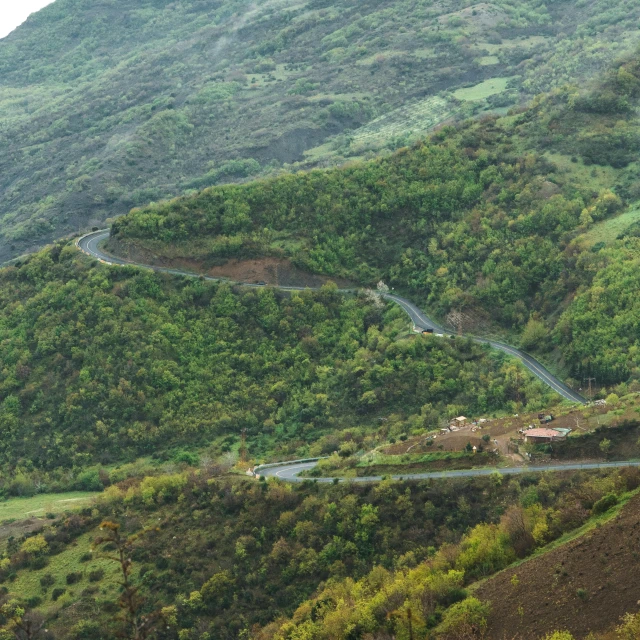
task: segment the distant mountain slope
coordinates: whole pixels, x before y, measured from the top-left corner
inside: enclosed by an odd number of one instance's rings
[[[449,117],[508,104],[547,89],[591,75],[636,41],[640,7],[619,0],[541,3],[533,0],[472,4],[456,0],[436,4],[415,0],[307,1],[196,0],[176,2],[161,0],[57,0],[0,42],[0,261],[49,239],[127,211],[130,207],[204,186],[276,170],[283,163],[328,164],[397,146]]]

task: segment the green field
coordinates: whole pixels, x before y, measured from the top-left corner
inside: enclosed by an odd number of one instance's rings
[[[591,246],[601,242],[608,244],[613,242],[633,224],[640,220],[640,204],[638,202],[627,211],[619,215],[596,224],[586,233],[581,238],[587,246]]]
[[[497,77],[485,81],[471,87],[463,88],[456,90],[453,94],[458,100],[473,101],[482,100],[493,95],[500,93],[506,90],[509,78],[505,77]]]
[[[41,517],[48,513],[58,514],[70,509],[86,506],[98,493],[94,492],[76,492],[49,494],[41,494],[27,498],[12,498],[0,504],[0,521],[20,519],[31,517]]]
[[[492,55],[486,55],[488,56],[483,56],[479,58],[478,59],[478,63],[484,66],[494,65],[499,63],[499,59],[498,56]]]
[[[85,560],[88,554],[94,555],[91,548],[94,536],[91,532],[81,536],[61,553],[51,556],[46,566],[37,570],[21,570],[14,581],[7,585],[11,596],[27,599],[38,595],[42,600],[40,609],[46,611],[66,606],[73,602],[82,591],[90,586],[98,587],[99,597],[114,601],[117,600],[117,581],[119,568],[116,563],[95,553],[95,558]],[[51,575],[56,582],[45,590],[40,581],[44,575]],[[99,580],[93,582],[89,581],[89,573],[101,569],[105,575]],[[81,573],[82,577],[72,585],[67,584],[67,575],[72,573]],[[55,601],[51,599],[52,590],[57,589],[65,589],[65,594]]]

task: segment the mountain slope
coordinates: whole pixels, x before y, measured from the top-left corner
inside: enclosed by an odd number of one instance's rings
[[[341,640],[352,637],[425,637],[435,640],[468,640],[512,638],[516,640],[553,640],[546,633],[568,628],[579,632],[576,638],[585,639],[589,631],[604,631],[616,624],[622,614],[637,610],[637,579],[632,569],[637,552],[637,539],[629,548],[628,540],[638,520],[637,472],[589,480],[575,476],[576,484],[551,509],[544,506],[552,495],[544,479],[524,489],[515,505],[509,506],[498,524],[482,524],[468,531],[456,545],[444,545],[431,557],[413,569],[401,568],[391,573],[379,566],[359,581],[349,579],[329,582],[311,599],[301,605],[291,617],[278,620],[252,635],[261,640]],[[545,553],[545,541],[558,538],[558,528],[571,532],[587,520],[589,511],[596,516],[587,526],[596,530],[570,543]],[[629,501],[620,517],[598,529],[597,521],[620,497]],[[516,559],[528,556],[538,546],[542,554],[479,584],[473,583],[498,572]],[[626,593],[616,601],[618,584]],[[615,487],[604,501],[599,496]],[[511,488],[517,491],[517,483],[511,479]],[[590,589],[584,594],[580,590],[584,585]],[[469,593],[460,589],[469,585]]]
[[[202,194],[135,210],[113,223],[111,245],[114,252],[143,251],[147,259],[198,260],[204,270],[225,260],[263,255],[284,256],[309,270],[372,284],[380,279],[426,302],[429,309],[451,319],[454,328],[475,331],[497,326],[527,347],[544,353],[552,348],[551,334],[570,364],[567,372],[578,378],[595,375],[602,384],[621,382],[637,374],[633,273],[608,265],[633,260],[637,252],[636,239],[609,239],[609,251],[598,253],[607,243],[593,243],[626,207],[622,197],[636,198],[639,129],[636,114],[640,92],[639,54],[635,54],[620,61],[587,91],[571,87],[556,91],[504,117],[491,117],[443,129],[428,140],[386,158],[335,169],[283,176],[269,180],[207,189]],[[601,307],[583,308],[590,286],[599,289],[614,276],[620,280],[614,285],[629,294],[603,298]],[[628,224],[617,229],[620,236],[633,235],[633,215],[625,214]],[[607,313],[620,314],[620,322],[607,324]],[[578,292],[575,306],[558,319]],[[572,323],[579,312],[588,320]],[[620,139],[620,144],[604,145],[609,139]]]
[[[497,411],[518,397],[535,410],[554,397],[551,391],[508,360],[469,341],[407,335],[407,318],[399,308],[360,296],[344,296],[331,287],[289,295],[269,289],[236,291],[228,285],[162,275],[131,267],[105,267],[79,253],[73,244],[61,244],[30,257],[24,264],[0,270],[0,342],[4,346],[0,376],[0,463],[9,468],[50,470],[116,462],[182,447],[209,447],[215,457],[238,446],[241,431],[245,429],[251,458],[301,456],[335,451],[340,432],[359,442],[378,433],[397,437],[408,430],[437,426],[440,415]]]
[[[140,595],[141,612],[147,613],[172,605],[171,622],[149,636],[156,640],[266,638],[300,638],[342,640],[375,634],[408,639],[407,608],[412,608],[415,637],[424,637],[450,616],[447,607],[466,598],[465,584],[502,566],[589,520],[592,503],[575,508],[576,493],[594,501],[609,490],[623,494],[638,483],[637,471],[576,476],[561,473],[513,478],[454,479],[419,483],[386,482],[364,485],[319,486],[310,482],[293,487],[279,482],[216,477],[206,464],[201,469],[177,468],[173,474],[131,479],[109,487],[93,508],[54,522],[40,521],[21,540],[9,539],[3,549],[0,570],[4,598],[14,598],[37,616],[42,615],[54,638],[69,640],[112,640],[121,627],[116,604],[119,595],[118,566],[105,558],[101,544],[89,549],[106,531],[97,527],[103,518],[119,524],[122,536],[133,536],[127,555],[132,561],[131,578]],[[524,517],[527,535],[523,540],[516,527],[518,516]],[[6,539],[8,525],[0,526],[0,541]]]
[[[415,0],[367,0],[363,2],[272,0],[258,4],[243,0],[126,1],[57,0],[0,42],[0,106],[3,116],[0,144],[0,261],[42,241],[125,212],[130,207],[195,188],[275,170],[283,163],[332,163],[397,146],[452,116],[505,105],[596,72],[636,41],[640,9],[621,0],[541,3],[533,0],[474,4],[453,0],[435,5]],[[474,87],[448,93],[464,85]]]
[[[491,601],[493,610],[489,620],[489,635],[498,638],[505,637],[532,640],[558,629],[569,630],[578,638],[586,638],[590,632],[606,632],[629,612],[637,613],[640,584],[635,568],[640,547],[637,530],[640,519],[640,500],[637,496],[624,507],[618,517],[569,543],[487,580],[474,593],[482,599]]]

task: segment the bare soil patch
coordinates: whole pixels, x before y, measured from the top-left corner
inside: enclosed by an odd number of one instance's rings
[[[473,433],[464,431],[462,432],[455,432],[445,435],[437,435],[431,446],[425,445],[427,438],[423,436],[416,438],[411,438],[404,442],[396,443],[383,449],[382,452],[389,455],[399,455],[407,453],[435,452],[440,451],[460,451],[464,449],[468,443],[477,447],[481,445],[485,448],[489,447],[491,443],[486,443],[482,441],[480,432]]]
[[[402,442],[397,442],[382,449],[383,453],[391,455],[439,451],[462,451],[469,442],[473,446],[487,450],[498,448],[500,453],[513,459],[514,463],[521,464],[526,460],[520,456],[512,456],[513,449],[510,445],[511,438],[518,440],[522,438],[519,430],[532,425],[536,427],[541,426],[537,413],[532,413],[491,419],[476,426],[468,424],[458,430],[443,434],[414,436]],[[606,407],[591,407],[587,409],[575,409],[564,415],[556,416],[552,422],[545,426],[552,428],[570,428],[574,435],[585,433],[595,427],[597,416],[602,416],[610,410]],[[595,449],[581,451],[576,447],[572,458],[595,460],[601,458],[596,442]],[[627,452],[611,459],[621,459],[633,454],[635,452]],[[481,439],[487,433],[490,438],[487,443]],[[612,455],[619,453],[615,445],[612,449]],[[571,456],[564,455],[559,457],[569,460]],[[429,447],[426,443],[430,438],[433,442]]]
[[[159,255],[130,243],[121,243],[112,238],[107,245],[107,250],[113,254],[131,261],[154,266],[179,269],[212,277],[228,279],[235,282],[252,284],[263,283],[267,285],[286,287],[301,287],[316,288],[333,281],[339,288],[350,288],[355,285],[346,279],[309,273],[296,267],[287,258],[271,257],[263,257],[239,260],[233,259],[219,265],[207,265],[202,261],[185,257],[168,257]]]
[[[635,496],[615,519],[579,538],[517,567],[502,572],[479,586],[475,594],[484,601],[491,601],[488,638],[499,640],[535,640],[554,630],[568,630],[578,639],[583,639],[591,632],[603,632],[615,625],[626,612],[638,612],[640,599],[640,573],[637,568],[640,555],[640,496]]]
[[[205,274],[212,276],[228,278],[236,281],[253,283],[264,282],[269,285],[280,286],[308,287],[313,289],[329,282],[335,282],[339,288],[347,288],[353,286],[349,281],[342,279],[308,273],[298,268],[287,259],[270,257],[247,260],[232,260],[222,265],[210,268]]]

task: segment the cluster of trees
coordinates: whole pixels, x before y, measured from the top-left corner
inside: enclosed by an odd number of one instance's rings
[[[466,340],[443,340],[436,338],[396,339],[401,332],[406,336],[407,318],[397,307],[337,292],[335,286],[288,295],[270,289],[250,290],[188,278],[180,279],[134,268],[107,268],[80,255],[72,245],[60,244],[0,273],[0,341],[3,345],[0,385],[0,462],[27,473],[33,468],[51,470],[131,459],[180,446],[204,446],[214,442],[213,455],[236,449],[241,431],[246,429],[250,457],[307,455],[309,445],[323,437],[350,427],[386,436],[436,426],[440,417],[500,410],[518,397],[532,406],[542,406],[549,398],[550,391],[522,373],[518,383],[517,366]],[[379,417],[395,416],[381,431]]]
[[[640,304],[637,297],[640,286],[640,238],[632,237],[616,242],[613,246],[594,253],[590,252],[584,254],[580,265],[594,274],[590,285],[580,291],[573,302],[560,318],[554,332],[555,339],[561,345],[566,359],[572,363],[577,378],[595,376],[600,384],[609,384],[632,377],[637,380],[640,376]]]
[[[6,597],[26,608],[47,611],[52,594],[49,565],[54,557],[74,545],[78,535],[93,535],[96,554],[118,549],[113,543],[104,550],[105,529],[96,529],[102,519],[120,523],[119,534],[126,541],[130,587],[136,590],[134,617],[148,619],[171,606],[171,623],[148,637],[169,640],[260,638],[359,638],[371,633],[385,633],[403,638],[428,632],[448,637],[464,628],[482,630],[490,607],[468,596],[467,585],[500,569],[565,533],[585,523],[607,496],[619,496],[639,486],[640,473],[633,469],[595,474],[559,474],[504,477],[498,473],[486,478],[404,483],[387,480],[375,485],[319,485],[309,481],[296,485],[214,477],[205,469],[127,481],[110,487],[92,510],[12,541],[0,562],[0,580],[6,587]],[[75,595],[65,595],[67,604],[78,599],[78,607],[64,607],[47,623],[55,638],[105,640],[117,635],[120,623],[114,612],[113,591],[92,589],[81,572],[74,579]],[[12,576],[29,571],[43,586],[42,593],[17,594],[12,587]],[[86,621],[80,612],[91,611]]]

